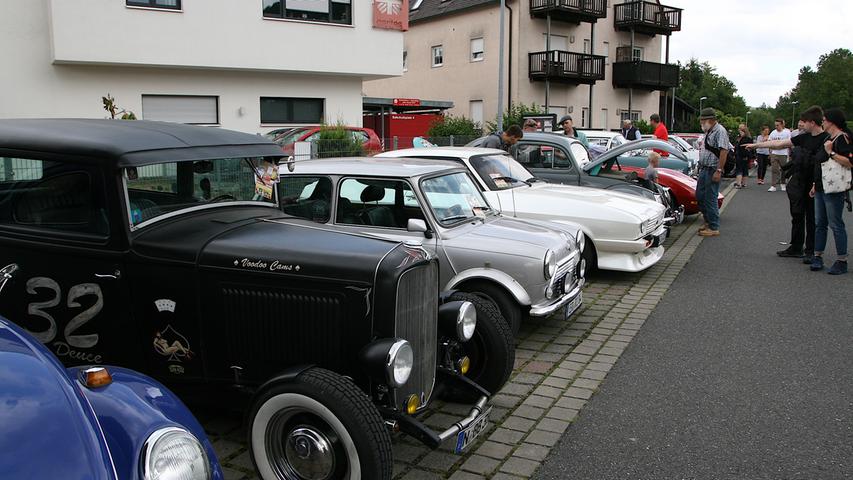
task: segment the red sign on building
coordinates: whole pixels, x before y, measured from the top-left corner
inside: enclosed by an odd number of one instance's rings
[[[374,28],[390,29],[404,31],[408,31],[408,22],[409,4],[408,0],[373,0],[373,24]]]
[[[420,99],[404,98],[393,98],[393,104],[394,106],[417,107],[421,105]]]

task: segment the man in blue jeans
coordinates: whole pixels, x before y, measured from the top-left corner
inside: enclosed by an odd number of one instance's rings
[[[699,230],[698,235],[706,237],[719,236],[719,212],[718,197],[722,173],[728,154],[729,139],[727,130],[717,122],[716,114],[714,108],[705,108],[700,113],[700,123],[705,136],[700,146],[699,173],[696,190],[696,198],[699,209],[704,218],[704,224]]]

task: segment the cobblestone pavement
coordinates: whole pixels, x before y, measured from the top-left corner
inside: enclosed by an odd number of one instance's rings
[[[703,238],[693,234],[702,221],[696,215],[672,229],[664,258],[652,268],[638,274],[603,272],[594,273],[584,289],[584,304],[568,322],[558,315],[545,319],[527,319],[518,336],[515,369],[508,383],[492,400],[491,425],[463,455],[455,455],[450,441],[434,452],[402,433],[394,437],[394,479],[515,479],[531,477],[597,389],[690,258]],[[202,423],[209,434],[225,472],[225,479],[255,479],[251,458],[245,444],[246,433],[238,418],[202,418]],[[423,417],[425,424],[442,431],[468,412],[469,406],[437,402]],[[725,191],[729,199],[735,191],[730,188]]]

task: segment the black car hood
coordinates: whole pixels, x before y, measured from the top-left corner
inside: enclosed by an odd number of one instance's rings
[[[200,267],[224,268],[238,271],[310,277],[336,278],[343,281],[372,282],[379,262],[400,243],[370,237],[347,234],[326,229],[322,225],[300,224],[300,220],[285,219],[260,219],[222,233],[208,243],[199,256],[198,263]]]

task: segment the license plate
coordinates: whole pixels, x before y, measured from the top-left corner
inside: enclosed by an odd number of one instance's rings
[[[488,418],[492,409],[490,406],[487,410],[482,413],[468,426],[457,434],[457,441],[455,451],[458,454],[463,451],[476,440],[476,438],[486,430],[488,426]]]
[[[582,302],[582,293],[579,293],[577,297],[570,302],[570,303],[566,305],[565,310],[565,319],[569,319],[574,312],[581,306]]]

